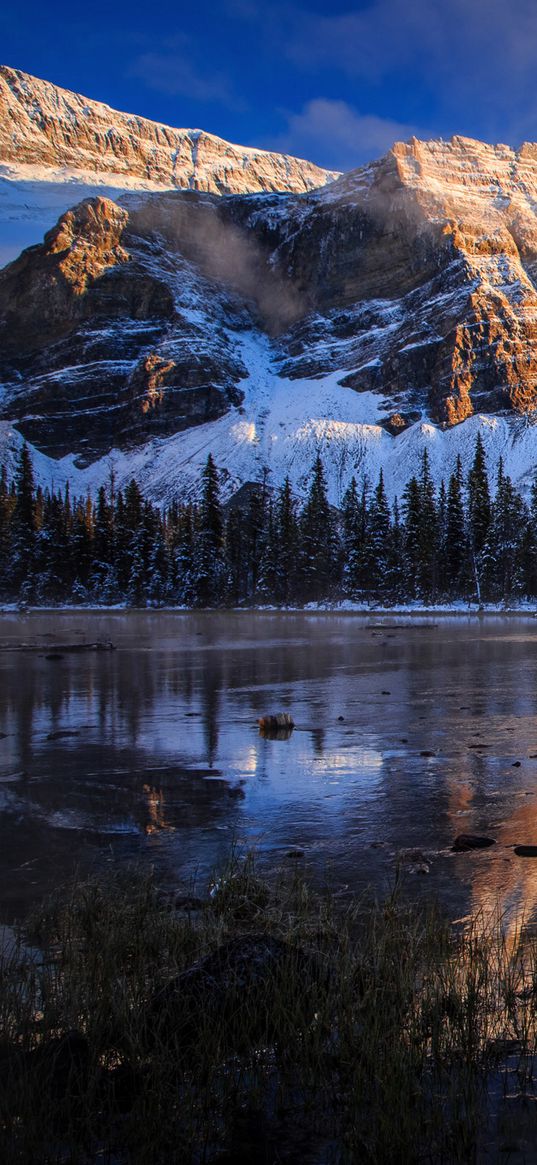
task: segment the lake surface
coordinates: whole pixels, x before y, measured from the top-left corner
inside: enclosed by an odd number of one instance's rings
[[[537,618],[512,616],[398,617],[322,614],[137,612],[4,613],[0,617],[0,799],[0,922],[8,922],[73,873],[133,859],[155,865],[163,882],[174,887],[195,875],[200,893],[235,843],[255,848],[264,867],[293,863],[290,850],[304,850],[300,861],[316,881],[329,880],[336,891],[373,889],[382,895],[393,886],[399,851],[417,847],[426,861],[403,855],[402,879],[410,894],[438,896],[454,917],[498,903],[511,919],[523,904],[527,917],[537,915],[537,862],[515,856],[514,844],[537,844]],[[277,711],[290,711],[297,726],[288,741],[260,737],[257,717]],[[455,835],[464,832],[487,834],[498,842],[489,850],[456,855],[449,850]],[[115,652],[65,653],[61,659],[47,659],[57,644],[112,640]],[[38,648],[27,653],[11,649],[22,643]],[[57,732],[77,733],[48,739]]]

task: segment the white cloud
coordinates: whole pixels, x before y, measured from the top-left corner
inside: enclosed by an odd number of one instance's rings
[[[333,96],[335,87],[349,99],[348,84],[369,87],[368,108],[377,91],[383,95],[383,109],[392,96],[391,110],[397,117],[397,94],[403,95],[407,117],[414,108],[422,121],[431,115],[431,130],[441,124],[445,134],[460,133],[516,143],[526,137],[537,137],[537,98],[535,94],[535,76],[537,72],[537,0],[371,0],[357,4],[350,0],[346,11],[329,14],[313,11],[308,0],[277,0],[268,7],[251,0],[234,0],[236,10],[246,12],[243,18],[256,23],[263,40],[283,58],[287,58],[301,74],[301,86],[309,75],[317,90]],[[358,106],[359,96],[350,98]]]
[[[373,0],[368,7],[328,16],[297,9],[288,10],[289,25],[283,49],[294,63],[307,73],[334,68],[349,77],[380,84],[398,76],[404,78],[411,94],[413,78],[432,95],[438,108],[451,112],[460,110],[470,119],[476,112],[492,125],[516,124],[517,116],[527,116],[526,103],[536,110],[533,96],[537,63],[537,3],[532,0],[429,0]]]
[[[405,140],[415,134],[420,135],[417,127],[390,119],[361,114],[344,101],[317,98],[308,102],[299,113],[287,113],[287,126],[285,131],[270,143],[271,148],[309,159],[329,168],[345,170],[351,169],[386,152],[396,140]]]

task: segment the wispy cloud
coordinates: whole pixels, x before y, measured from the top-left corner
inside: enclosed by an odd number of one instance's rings
[[[449,109],[476,99],[501,117],[510,105],[517,106],[523,93],[533,89],[537,64],[537,5],[534,0],[421,0],[375,0],[362,10],[327,16],[294,9],[288,11],[290,22],[284,48],[294,64],[309,72],[333,67],[347,76],[380,83],[392,76],[405,73],[411,88],[412,78],[428,86],[442,107]]]
[[[129,75],[138,79],[148,88],[172,96],[180,96],[206,104],[217,104],[233,110],[244,109],[244,103],[237,94],[229,77],[222,71],[209,70],[204,64],[196,61],[192,43],[185,37],[175,37],[134,58],[128,70]]]
[[[362,10],[327,16],[303,11],[298,8],[292,10],[293,31],[287,38],[289,55],[310,67],[317,67],[325,61],[336,63],[350,73],[380,76],[420,56],[431,72],[436,73],[439,63],[444,71],[452,72],[462,60],[472,65],[472,73],[489,72],[500,60],[505,63],[500,80],[518,80],[507,76],[510,66],[517,64],[524,74],[537,63],[537,7],[534,0],[477,0],[386,0],[375,0]]]
[[[271,148],[313,160],[326,167],[341,170],[351,169],[386,152],[396,140],[405,140],[414,134],[419,135],[419,129],[412,125],[372,115],[361,114],[345,101],[317,98],[308,102],[301,111],[287,114],[287,126],[284,132],[270,141]]]
[[[332,98],[339,77],[339,90],[349,100],[349,87],[356,89],[352,104],[363,108],[362,92],[369,90],[368,109],[376,109],[376,99],[382,98],[382,114],[397,118],[401,95],[410,120],[414,110],[422,122],[430,111],[432,131],[441,120],[445,133],[481,133],[497,140],[519,140],[526,136],[537,136],[537,98],[534,94],[537,69],[537,0],[374,0],[358,5],[349,0],[348,11],[332,13],[312,9],[307,0],[276,1],[269,9],[254,0],[227,0],[243,21],[257,24],[259,36],[293,66],[303,85],[308,81]]]

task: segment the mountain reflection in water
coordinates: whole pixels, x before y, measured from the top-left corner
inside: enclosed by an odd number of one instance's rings
[[[479,617],[385,619],[329,614],[134,612],[3,613],[0,621],[0,802],[0,920],[8,920],[73,872],[131,859],[155,864],[163,880],[173,885],[196,874],[202,890],[212,869],[227,858],[234,840],[256,848],[262,866],[286,862],[288,851],[300,846],[312,878],[329,879],[335,889],[387,891],[393,884],[398,851],[414,847],[426,853],[429,875],[402,873],[409,893],[437,895],[454,915],[499,905],[513,921],[521,909],[537,915],[537,862],[513,855],[514,844],[537,844],[537,756],[537,641],[537,621],[529,617]],[[290,712],[296,726],[287,740],[264,738],[258,728],[259,717],[277,712]],[[491,850],[454,855],[449,850],[456,833],[485,833],[497,839]],[[114,641],[116,652],[65,654],[62,659],[46,659],[55,643]],[[7,650],[20,642],[37,646],[31,653]]]

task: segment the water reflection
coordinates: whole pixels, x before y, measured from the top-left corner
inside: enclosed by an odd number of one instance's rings
[[[0,757],[0,867],[4,918],[67,875],[73,868],[137,857],[157,863],[164,877],[174,880],[197,868],[202,878],[228,854],[233,837],[256,846],[263,862],[281,861],[291,846],[304,848],[313,873],[359,889],[372,883],[380,892],[392,883],[398,849],[418,847],[433,854],[430,876],[409,881],[410,893],[437,893],[454,913],[499,904],[514,921],[519,904],[537,916],[537,863],[514,856],[511,846],[537,841],[537,737],[537,624],[531,619],[444,620],[434,627],[390,619],[390,629],[374,629],[361,617],[123,612],[115,614],[3,615],[0,636]],[[46,660],[52,644],[77,640],[114,640],[116,652],[65,655],[59,660]],[[455,834],[463,832],[486,833],[498,839],[491,851],[454,856],[449,850]],[[292,714],[296,727],[287,740],[260,737],[257,723],[261,716],[281,711]],[[42,644],[42,651],[20,653],[4,650],[9,641]],[[49,740],[50,734],[67,731],[77,734]]]

